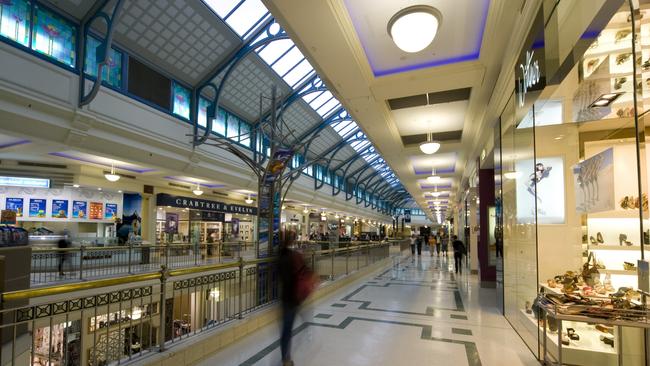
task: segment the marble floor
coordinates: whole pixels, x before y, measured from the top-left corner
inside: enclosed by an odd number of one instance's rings
[[[296,366],[311,365],[448,365],[509,365],[539,365],[530,351],[496,308],[495,290],[480,288],[476,276],[453,274],[453,259],[430,257],[426,251],[421,258],[413,259],[410,255],[396,259],[394,265],[356,282],[302,310],[294,326],[292,354]],[[203,361],[200,365],[249,365],[280,366],[279,324],[273,324],[260,330]]]

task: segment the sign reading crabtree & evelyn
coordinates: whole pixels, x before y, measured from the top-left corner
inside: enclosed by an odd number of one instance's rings
[[[156,202],[157,206],[167,206],[205,211],[211,211],[228,213],[257,215],[257,209],[254,207],[245,206],[214,201],[190,197],[176,196],[163,193],[159,193],[156,197]]]

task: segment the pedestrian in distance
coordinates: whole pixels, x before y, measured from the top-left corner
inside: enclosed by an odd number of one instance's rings
[[[410,246],[412,255],[415,256],[416,241],[416,237],[415,234],[412,234],[410,238]]]
[[[63,270],[65,261],[67,257],[67,253],[65,249],[69,248],[71,243],[70,244],[69,236],[67,230],[63,230],[62,237],[57,243],[57,247],[61,250],[58,251],[58,268],[59,276],[64,276],[64,272]]]
[[[455,273],[462,274],[462,260],[464,255],[466,255],[466,248],[463,242],[459,240],[455,234],[452,238],[453,240],[452,245],[454,253],[455,269]]]

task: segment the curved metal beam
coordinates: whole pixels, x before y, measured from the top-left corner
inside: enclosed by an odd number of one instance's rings
[[[90,17],[90,19],[82,25],[83,30],[83,39],[80,41],[83,42],[83,49],[80,74],[80,81],[79,106],[80,108],[92,102],[99,92],[103,78],[103,69],[110,60],[110,52],[112,45],[115,22],[119,19],[119,16],[124,3],[123,0],[117,0],[112,13],[110,16],[101,10],[106,5],[105,1],[97,13]],[[106,35],[96,50],[97,68],[97,75],[90,91],[86,96],[85,91],[85,62],[87,51],[85,45],[90,27],[93,22],[99,19],[104,20],[106,28]]]

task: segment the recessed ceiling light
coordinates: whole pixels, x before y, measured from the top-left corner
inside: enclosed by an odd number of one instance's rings
[[[406,52],[413,53],[421,51],[430,45],[433,41],[437,33],[442,17],[439,11],[433,7],[421,5],[416,5],[401,10],[394,15],[388,22],[388,33],[397,47]]]
[[[73,184],[74,189],[75,188],[79,188],[81,186],[78,184]]]
[[[98,187],[98,190],[101,191],[103,189],[100,187]]]
[[[593,102],[589,106],[590,108],[597,107],[606,107],[608,106],[621,96],[624,93],[606,93],[608,94],[603,94],[599,97]]]

